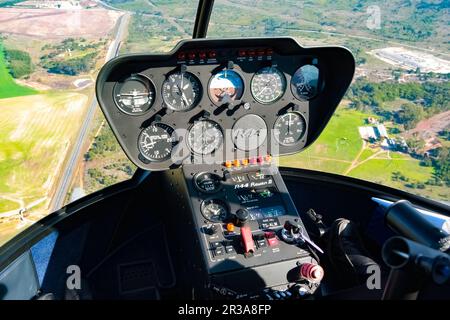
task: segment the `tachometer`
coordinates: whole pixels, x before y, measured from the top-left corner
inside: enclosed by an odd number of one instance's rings
[[[168,108],[177,111],[186,111],[191,109],[197,105],[201,98],[202,91],[200,82],[196,76],[188,72],[176,72],[169,75],[163,84],[162,93],[164,102]]]
[[[213,121],[209,120],[204,120],[193,123],[195,124],[190,128],[188,133],[188,137],[187,141],[190,148],[195,153],[204,155],[209,154],[216,150],[220,147],[223,142],[223,134],[221,128],[219,124]]]
[[[208,220],[212,222],[223,222],[228,218],[229,212],[229,211],[226,204],[222,201],[218,199],[212,199],[210,200],[206,200],[202,202],[201,207],[201,212],[204,217]]]
[[[209,95],[213,103],[218,106],[235,100],[239,100],[242,96],[244,89],[244,84],[242,79],[240,75],[235,71],[226,69],[217,73],[213,75],[209,83]]]
[[[151,81],[143,76],[139,75],[135,75],[117,83],[114,87],[114,100],[118,108],[125,113],[132,115],[140,115],[148,111],[154,102],[155,92],[155,87]]]
[[[282,145],[286,146],[290,146],[296,144],[304,135],[306,131],[306,122],[303,116],[296,112],[288,112],[277,119],[274,125],[275,139]]]
[[[147,159],[151,161],[163,161],[169,159],[171,155],[172,150],[176,143],[176,138],[173,133],[174,133],[174,129],[171,127],[163,123],[154,123],[148,127],[143,130],[140,134],[138,140],[138,147],[141,154]]]
[[[302,100],[308,100],[316,96],[320,90],[319,85],[319,70],[316,66],[312,65],[304,65],[297,70],[294,74],[291,80],[291,88],[292,92],[297,99]]]
[[[252,94],[256,101],[263,104],[269,104],[274,102],[281,98],[285,91],[286,87],[286,80],[284,74],[275,67],[264,67],[255,73],[252,79],[251,84],[251,90]]]

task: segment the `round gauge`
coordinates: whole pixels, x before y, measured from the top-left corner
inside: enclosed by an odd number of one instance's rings
[[[233,127],[231,132],[233,141],[236,147],[241,150],[246,151],[250,151],[256,149],[263,144],[266,139],[267,133],[267,127],[265,121],[260,117],[254,114],[247,114],[236,121]]]
[[[151,161],[163,161],[169,159],[171,155],[171,152],[176,142],[175,136],[173,135],[174,129],[166,124],[160,123],[154,123],[148,127],[143,130],[140,134],[138,140],[138,146],[139,150],[143,156],[147,159]]]
[[[284,74],[275,67],[264,67],[255,73],[252,79],[251,84],[251,90],[252,94],[256,101],[263,104],[269,104],[274,102],[281,98],[285,91],[286,87],[286,80]]]
[[[187,141],[190,148],[194,153],[205,155],[213,152],[221,146],[223,142],[223,134],[219,124],[213,121],[209,120],[196,121],[190,129],[188,133]]]
[[[229,212],[229,211],[226,204],[222,201],[217,199],[212,199],[210,200],[206,200],[202,202],[201,207],[201,212],[204,217],[208,220],[212,222],[223,222],[228,218]]]
[[[219,106],[241,98],[244,90],[244,84],[242,79],[240,75],[235,71],[226,69],[217,73],[213,75],[209,83],[209,95],[211,99],[214,104]]]
[[[205,172],[204,173],[200,173],[195,176],[194,181],[195,185],[198,189],[199,190],[206,193],[214,193],[220,190],[221,186],[221,177],[220,177],[216,174]]]
[[[291,80],[291,88],[292,92],[297,99],[302,100],[308,100],[314,97],[318,94],[319,90],[319,70],[316,66],[312,65],[304,65],[297,70],[294,74]]]
[[[154,102],[155,92],[155,87],[149,79],[139,75],[135,75],[115,84],[113,93],[114,97],[114,100],[118,108],[125,113],[132,115],[140,115],[148,111]]]
[[[290,146],[296,144],[304,135],[306,131],[306,122],[303,116],[296,112],[288,112],[277,119],[274,125],[274,135],[276,140],[282,145],[286,146]]]
[[[169,75],[163,84],[162,91],[163,99],[168,108],[177,111],[186,111],[191,109],[196,106],[201,98],[201,84],[197,77],[188,72],[176,72]]]

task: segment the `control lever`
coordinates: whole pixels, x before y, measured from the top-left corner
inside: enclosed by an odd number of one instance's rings
[[[325,252],[316,244],[307,237],[304,233],[305,232],[303,228],[299,223],[290,220],[286,221],[282,230],[281,231],[281,235],[284,241],[288,243],[302,244],[306,242],[322,254]]]

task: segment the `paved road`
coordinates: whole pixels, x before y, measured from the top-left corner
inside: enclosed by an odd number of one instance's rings
[[[58,186],[53,197],[50,207],[50,213],[62,207],[71,183],[73,175],[77,166],[83,146],[89,132],[90,126],[96,110],[97,108],[97,103],[94,92],[86,116],[81,126],[78,137],[75,141],[69,159],[58,183]],[[127,13],[118,19],[116,30],[116,35],[108,50],[105,60],[106,62],[116,56],[117,56],[118,52],[129,18],[129,14]]]

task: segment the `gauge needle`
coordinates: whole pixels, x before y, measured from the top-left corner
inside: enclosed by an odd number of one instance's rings
[[[182,97],[183,103],[187,106],[188,105],[188,101],[184,92],[182,90]]]
[[[266,85],[259,93],[258,95],[260,95],[268,88]]]

